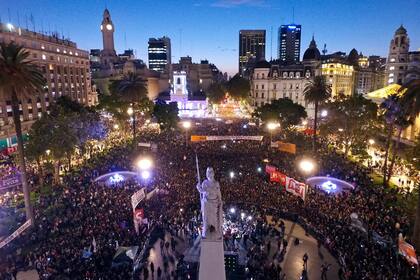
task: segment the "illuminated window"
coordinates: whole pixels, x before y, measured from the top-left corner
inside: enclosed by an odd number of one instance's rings
[[[390,70],[394,70],[395,68],[396,67],[392,66],[388,69]]]
[[[46,55],[44,54],[42,54],[42,60],[46,60]]]
[[[391,58],[390,61],[391,62],[395,62],[395,58]]]

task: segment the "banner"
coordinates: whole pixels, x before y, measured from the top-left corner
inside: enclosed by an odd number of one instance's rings
[[[7,175],[1,178],[0,179],[0,190],[18,186],[21,185],[21,178],[20,174],[9,174],[11,175]]]
[[[271,145],[272,148],[278,148],[279,152],[280,151],[286,152],[294,154],[296,153],[296,145],[292,143],[288,143],[279,141],[275,142],[272,142]]]
[[[276,171],[278,169],[274,166],[270,165],[267,164],[265,168],[265,172],[269,174],[271,174],[271,173]]]
[[[304,200],[305,200],[306,190],[306,185],[303,183],[299,182],[292,178],[288,177],[286,177],[286,183],[285,185],[286,191],[291,193],[302,198]]]
[[[287,176],[284,174],[278,171],[273,171],[275,172],[270,173],[270,181],[273,182],[277,182],[284,186],[286,185],[286,180]]]
[[[264,136],[246,136],[242,135],[224,136],[209,136],[195,135],[191,135],[191,142],[210,141],[215,141],[234,140],[243,140],[258,141],[262,141],[263,137]]]
[[[143,142],[139,142],[138,145],[140,147],[145,147],[150,148],[151,147],[151,143]]]
[[[144,216],[144,210],[142,209],[135,209],[133,215],[133,221],[136,233],[138,234],[139,232],[139,227],[142,223]]]
[[[403,240],[399,240],[399,254],[401,254],[409,263],[413,264],[418,265],[418,262],[414,247],[410,244],[408,243]]]
[[[134,212],[135,210],[135,209],[140,202],[141,201],[146,197],[146,194],[144,188],[141,189],[133,194],[131,197],[131,201],[133,209]]]
[[[1,241],[0,244],[0,248],[4,247],[6,245],[16,238],[17,237],[24,231],[29,227],[31,226],[32,222],[32,220],[27,220],[23,225],[19,227],[16,231],[6,238]]]

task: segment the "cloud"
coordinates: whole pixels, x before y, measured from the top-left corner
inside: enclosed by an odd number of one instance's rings
[[[212,7],[225,8],[233,8],[241,6],[258,7],[268,7],[268,5],[265,0],[218,0],[212,4],[211,5]]]

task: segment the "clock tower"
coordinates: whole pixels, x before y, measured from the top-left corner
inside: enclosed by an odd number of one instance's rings
[[[109,13],[108,9],[105,9],[103,15],[103,19],[100,28],[102,33],[103,41],[103,49],[101,52],[101,57],[104,64],[107,64],[114,61],[116,57],[116,52],[114,46],[114,36],[113,38],[114,30],[114,25],[111,19],[110,13]]]

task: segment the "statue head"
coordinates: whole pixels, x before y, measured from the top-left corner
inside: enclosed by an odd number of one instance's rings
[[[214,181],[215,179],[215,173],[212,167],[208,167],[206,171],[206,176],[209,181]]]

